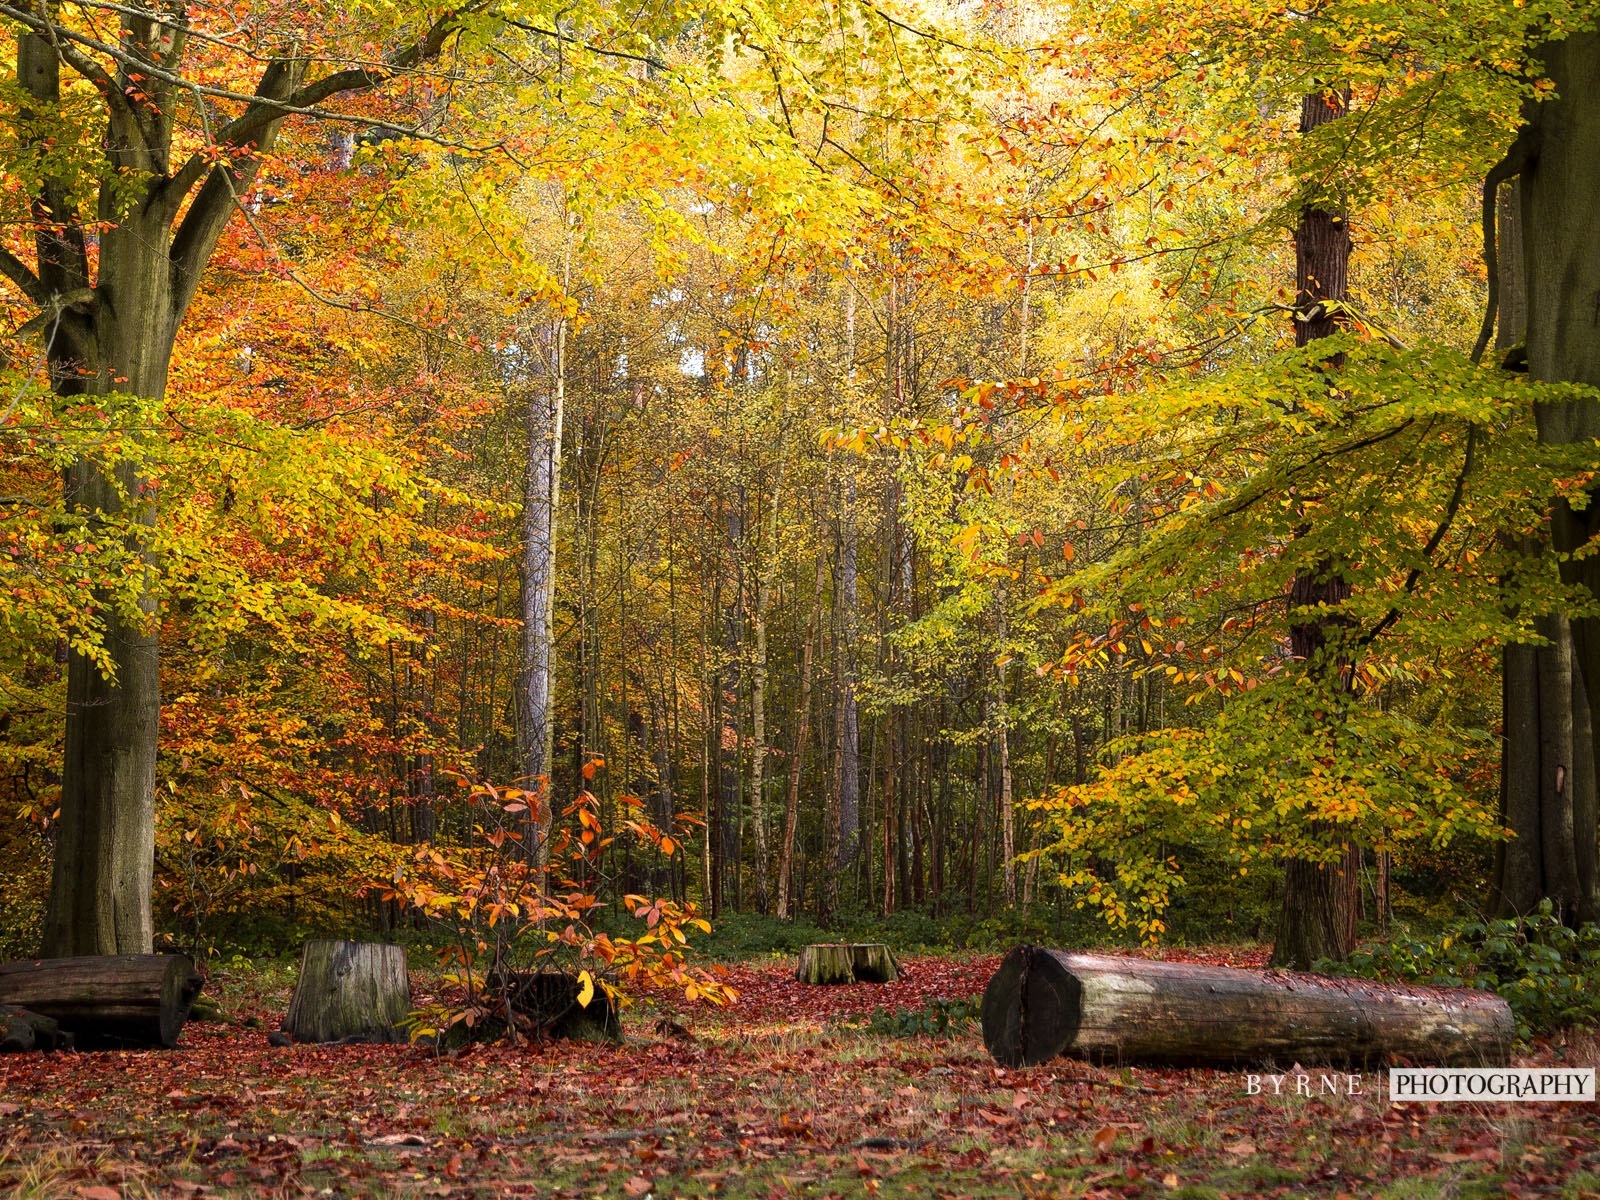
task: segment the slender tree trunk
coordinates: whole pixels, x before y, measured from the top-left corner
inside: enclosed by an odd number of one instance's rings
[[[553,644],[553,617],[557,582],[556,567],[565,394],[567,319],[561,314],[552,322],[547,388],[529,390],[526,397],[528,452],[522,531],[522,610],[523,626],[518,768],[525,787],[545,793],[546,806],[553,767],[554,723],[552,696],[556,665]],[[540,804],[530,804],[524,830],[524,850],[530,860],[542,865],[548,861],[548,841]],[[572,256],[570,221],[563,202],[563,288],[570,287]]]
[[[1319,958],[1345,959],[1354,947],[1360,894],[1359,850],[1345,841],[1339,860],[1327,864],[1289,858],[1284,865],[1284,890],[1273,954],[1273,965],[1306,969]],[[1346,215],[1319,201],[1303,206],[1295,236],[1297,289],[1295,320],[1297,346],[1336,333],[1339,317],[1331,306],[1346,300],[1351,237]],[[1319,610],[1341,606],[1351,592],[1339,563],[1326,559],[1295,576],[1289,598],[1291,650],[1326,687],[1345,690],[1348,667],[1335,644],[1339,623]],[[1323,92],[1304,97],[1300,129],[1303,135],[1340,117],[1348,108],[1348,93]],[[1324,825],[1318,832],[1331,837],[1334,831]],[[1308,609],[1318,610],[1308,617],[1295,617]]]
[[[794,858],[799,818],[800,794],[803,775],[804,752],[809,733],[815,643],[819,635],[824,576],[823,560],[819,554],[816,561],[813,603],[802,649],[799,683],[799,704],[793,754],[789,766],[783,839],[781,848],[777,895],[777,917],[787,920],[793,915],[793,898],[792,887]]]
[[[840,778],[839,801],[840,840],[837,858],[833,866],[841,878],[855,870],[859,854],[860,802],[860,740],[858,706],[855,692],[856,678],[853,656],[858,636],[858,588],[857,537],[854,480],[846,482],[841,510],[841,542],[838,568],[837,601],[839,605],[842,637],[836,647],[840,705]]]
[[[752,677],[751,815],[755,847],[754,881],[757,910],[764,914],[770,910],[770,851],[765,802],[766,700],[768,677],[768,642],[767,615],[770,607],[774,579],[779,562],[779,519],[785,470],[782,439],[777,450],[779,461],[770,499],[763,561],[758,574],[753,622],[755,647]]]

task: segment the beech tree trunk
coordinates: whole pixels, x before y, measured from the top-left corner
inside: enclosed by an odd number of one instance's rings
[[[1272,960],[1278,966],[1308,968],[1320,958],[1343,960],[1355,946],[1359,897],[1358,849],[1344,842],[1339,859],[1330,865],[1289,858],[1284,864],[1284,887]],[[1351,240],[1347,218],[1320,198],[1303,206],[1296,232],[1296,344],[1302,346],[1336,332],[1339,318],[1331,306],[1347,299]],[[1343,689],[1348,665],[1341,661],[1336,641],[1337,619],[1324,613],[1321,607],[1336,608],[1349,598],[1350,587],[1337,562],[1326,559],[1295,575],[1289,601],[1291,650],[1327,686]],[[1303,135],[1338,118],[1348,107],[1348,93],[1324,92],[1305,96],[1299,130]],[[1316,831],[1331,839],[1335,831],[1322,825]],[[1295,616],[1307,609],[1317,610],[1308,616]]]
[[[188,154],[173,152],[177,109],[194,98],[182,74],[188,46],[187,17],[159,21],[156,10],[117,5],[118,15],[96,29],[96,54],[63,35],[54,5],[15,9],[17,83],[28,101],[18,107],[6,133],[49,168],[49,145],[61,129],[62,66],[71,65],[71,86],[94,89],[108,117],[104,139],[78,149],[101,158],[84,176],[102,178],[96,206],[86,205],[73,182],[48,175],[32,181],[34,265],[0,246],[0,275],[37,310],[23,328],[41,341],[64,413],[81,396],[125,427],[135,449],[153,422],[149,412],[164,395],[174,338],[222,232],[272,146],[287,112],[312,110],[341,93],[364,90],[438,54],[459,21],[451,12],[388,61],[371,60],[303,82],[310,61],[294,50],[265,62],[251,98],[209,131],[208,145]],[[88,454],[63,469],[64,505],[87,539],[121,544],[133,569],[120,596],[99,587],[88,597],[100,629],[107,670],[75,651],[69,652],[61,806],[43,948],[47,956],[148,952],[151,947],[150,883],[153,863],[155,762],[160,703],[151,539],[157,516],[154,492],[135,452],[110,465]]]
[[[188,958],[176,955],[117,955],[109,956],[77,956],[0,964],[0,1005],[13,1005],[55,1021],[79,1048],[130,1046],[174,1047],[203,983]]]
[[[1062,1054],[1099,1061],[1215,1066],[1250,1064],[1361,1065],[1396,1059],[1423,1065],[1502,1065],[1507,1062],[1516,1027],[1508,1004],[1495,994],[1473,990],[1409,987],[1288,972],[1238,969],[1090,955],[1023,946],[1009,953],[986,989],[981,1010],[985,1044],[995,1059],[1008,1067],[1037,1065]]]
[[[1600,386],[1600,382],[1600,205],[1600,34],[1585,31],[1546,45],[1540,52],[1556,98],[1527,106],[1525,126],[1513,155],[1525,153],[1521,173],[1522,282],[1527,304],[1527,367],[1531,379]],[[1586,719],[1600,703],[1600,619],[1585,617],[1571,620],[1571,656],[1537,659],[1539,766],[1530,769],[1539,791],[1536,804],[1521,798],[1529,783],[1528,765],[1507,783],[1526,844],[1507,853],[1506,904],[1521,907],[1534,893],[1533,855],[1538,857],[1537,898],[1550,898],[1562,919],[1572,923],[1600,917],[1593,723]],[[1600,403],[1579,400],[1536,406],[1539,439],[1549,444],[1588,442],[1600,436]],[[1551,539],[1556,551],[1571,553],[1600,533],[1600,489],[1591,489],[1587,508],[1558,501],[1551,518]],[[1600,561],[1593,554],[1562,562],[1563,577],[1600,596]],[[1527,712],[1507,710],[1507,726],[1527,721]],[[1576,684],[1584,689],[1585,711],[1572,704]],[[1575,755],[1580,736],[1589,746],[1588,755]],[[1536,811],[1537,837],[1529,826]]]
[[[297,983],[281,1030],[296,1041],[312,1043],[342,1042],[399,1042],[407,1040],[402,1024],[412,1009],[405,950],[398,945],[317,939],[304,945]]]
[[[100,191],[97,259],[93,276],[83,216],[63,183],[46,178],[35,199],[37,271],[6,254],[3,273],[40,307],[39,326],[56,394],[159,401],[164,393],[176,330],[233,207],[233,196],[252,181],[260,159],[241,154],[225,165],[169,170],[176,87],[138,72],[141,63],[169,72],[183,59],[182,31],[163,48],[149,45],[149,20],[130,10],[122,19],[115,80],[97,82],[111,114],[103,151],[118,180]],[[146,568],[130,599],[97,588],[92,596],[110,672],[76,650],[69,652],[61,810],[42,952],[52,957],[149,953],[152,943],[150,900],[154,837],[156,748],[160,709],[159,656],[149,537],[156,523],[156,502],[136,455],[109,467],[89,457],[73,462],[62,472],[66,507],[88,538],[121,536],[130,559]],[[61,103],[61,57],[49,38],[36,32],[18,37],[17,78],[36,108],[19,112],[19,138],[33,142],[35,118],[49,125]],[[263,151],[270,149],[281,121],[253,107],[228,127]],[[257,94],[281,99],[296,91],[306,64],[274,61],[263,76]],[[149,420],[130,410],[134,430]],[[204,180],[188,209],[183,201]],[[126,401],[103,405],[116,414]]]

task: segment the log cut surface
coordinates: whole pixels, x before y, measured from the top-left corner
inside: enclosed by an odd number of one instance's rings
[[[899,968],[889,947],[883,944],[813,944],[803,948],[796,971],[796,978],[802,982],[815,985],[849,984],[858,982],[889,983],[899,979]]]
[[[305,944],[295,989],[281,1030],[294,1041],[313,1043],[348,1042],[399,1042],[407,1040],[402,1025],[412,1009],[405,949],[399,945],[318,939]]]
[[[1482,991],[1404,986],[1281,971],[1242,969],[1081,954],[1024,946],[1011,951],[989,983],[981,1010],[986,1046],[997,1061],[1009,1067],[1036,1065],[1063,1054],[1100,1061],[1185,1065],[1301,1064],[1372,1064],[1393,1059],[1419,1065],[1502,1065],[1508,1062],[1515,1026],[1509,1007],[1502,998]]]
[[[0,1004],[15,1006],[54,1020],[62,1031],[72,1034],[77,1048],[136,1046],[174,1047],[202,983],[189,959],[180,955],[118,955],[114,956],[83,956],[15,962],[0,965]]]

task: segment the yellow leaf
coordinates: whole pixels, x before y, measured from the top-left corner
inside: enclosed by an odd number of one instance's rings
[[[591,1002],[595,994],[595,987],[593,979],[588,971],[583,971],[578,975],[579,985],[579,991],[577,997],[577,1001],[580,1007],[586,1008]]]

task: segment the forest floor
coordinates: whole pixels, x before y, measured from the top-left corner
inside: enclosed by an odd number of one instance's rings
[[[1247,1095],[1243,1072],[1099,1067],[1066,1060],[1017,1072],[995,1067],[970,1023],[945,1036],[896,1036],[867,1028],[872,1010],[920,1010],[928,1000],[979,996],[996,958],[912,958],[900,983],[848,988],[803,988],[782,961],[730,967],[741,1002],[719,1013],[646,1000],[626,1012],[623,1046],[564,1043],[479,1047],[452,1059],[407,1046],[270,1047],[265,1036],[285,1011],[290,981],[285,970],[213,976],[227,1019],[187,1025],[178,1051],[75,1053],[0,1057],[0,1200],[114,1200],[148,1197],[700,1197],[1342,1197],[1416,1200],[1540,1196],[1600,1199],[1600,1113],[1590,1104],[1388,1104],[1383,1074],[1366,1074],[1362,1096]],[[1600,1042],[1588,1035],[1537,1044],[1519,1064],[1600,1063]],[[1170,952],[1170,956],[1253,964],[1249,952]],[[690,1029],[692,1040],[655,1028],[665,1013]]]

